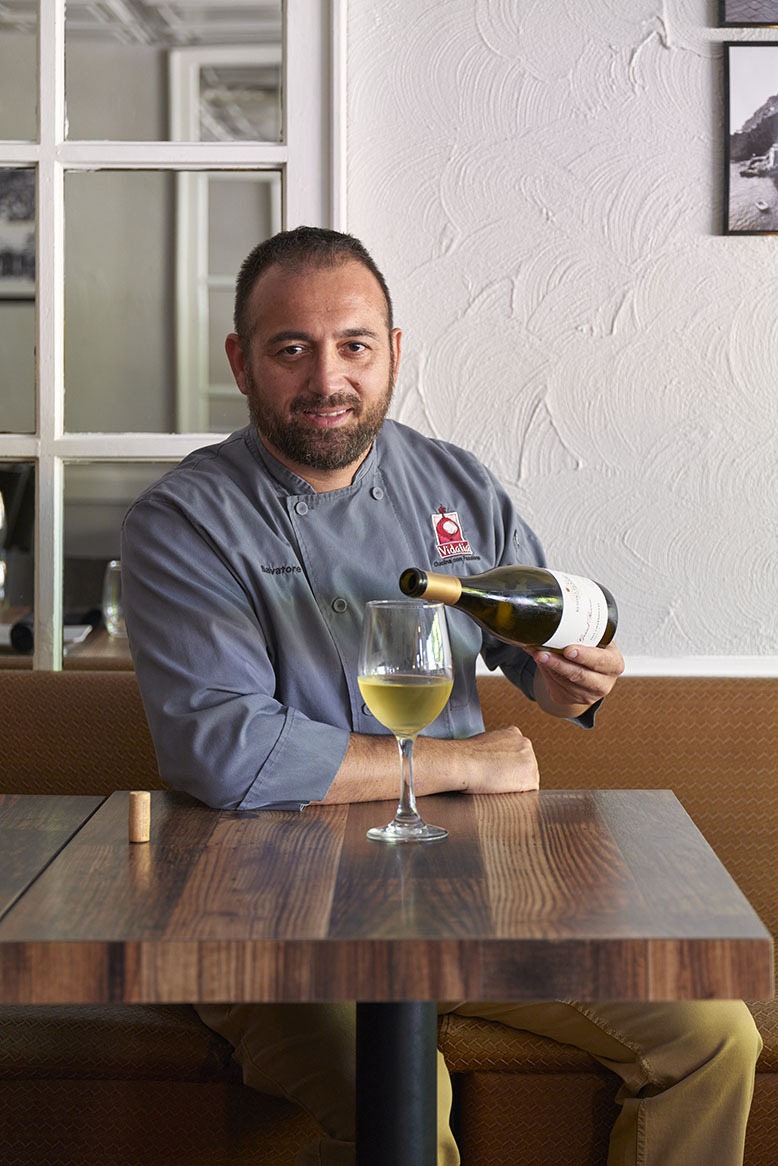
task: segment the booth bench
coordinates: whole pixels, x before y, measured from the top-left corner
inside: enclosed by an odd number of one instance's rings
[[[0,1139],[3,1160],[14,1166],[104,1166],[293,1165],[296,1151],[316,1131],[310,1118],[285,1101],[257,1094],[243,1086],[228,1044],[202,1024],[191,1006],[120,1005],[104,1006],[0,1007]],[[622,678],[600,711],[594,732],[551,719],[531,705],[500,676],[478,680],[488,729],[515,723],[533,740],[545,788],[672,788],[773,935],[778,928],[778,679]],[[605,1162],[619,1080],[577,1049],[482,1021],[446,1016],[441,1019],[440,1044],[454,1077],[454,1122],[464,1166],[590,1166]],[[0,670],[0,792],[108,794],[117,789],[163,789],[133,672],[45,672]],[[775,1166],[778,1159],[778,1003],[774,1000],[749,1004],[764,1040],[746,1144],[745,1166]]]

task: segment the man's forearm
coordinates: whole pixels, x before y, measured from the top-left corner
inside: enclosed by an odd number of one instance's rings
[[[477,793],[514,792],[537,789],[539,782],[537,764],[531,742],[512,726],[459,740],[419,737],[414,748],[414,785],[417,796],[454,791]],[[345,757],[321,804],[325,804],[394,799],[399,793],[399,750],[393,737],[352,734]]]

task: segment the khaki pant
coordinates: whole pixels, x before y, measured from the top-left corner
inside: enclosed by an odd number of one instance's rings
[[[467,1004],[441,1006],[441,1010],[492,1020],[580,1047],[623,1080],[617,1098],[621,1108],[610,1138],[608,1166],[729,1166],[742,1164],[745,1129],[753,1092],[755,1065],[762,1043],[747,1007],[739,1000],[671,1003],[593,1003]],[[292,1099],[315,1118],[326,1135],[303,1147],[296,1160],[298,1166],[354,1166],[355,1012],[353,1004],[251,1005],[200,1005],[196,1008],[205,1023],[233,1043],[246,1083],[258,1090]],[[440,1053],[438,1057],[438,1166],[459,1166],[459,1155],[448,1125],[451,1102],[450,1078]]]

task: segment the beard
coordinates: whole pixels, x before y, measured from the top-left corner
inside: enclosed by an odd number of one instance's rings
[[[357,394],[339,393],[328,395],[302,395],[293,402],[290,417],[278,415],[262,398],[248,369],[246,375],[248,407],[251,421],[262,438],[294,463],[321,471],[342,470],[353,464],[367,452],[382,427],[391,401],[393,389],[393,373],[391,369],[385,393],[373,404],[367,407]],[[353,410],[352,423],[341,428],[321,429],[311,426],[305,419],[306,411],[319,408],[348,408]]]

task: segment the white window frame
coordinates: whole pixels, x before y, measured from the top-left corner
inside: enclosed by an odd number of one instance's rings
[[[174,462],[215,436],[210,433],[66,433],[64,427],[64,176],[67,171],[112,170],[231,171],[281,170],[283,187],[283,226],[305,222],[345,229],[345,0],[284,0],[283,71],[283,144],[176,142],[77,141],[65,137],[65,0],[39,0],[39,136],[36,142],[0,142],[0,167],[33,166],[37,169],[37,283],[36,306],[37,376],[36,432],[32,435],[0,433],[0,460],[33,461],[36,470],[35,607],[35,643],[33,669],[60,670],[62,665],[63,486],[65,464],[100,462]]]
[[[210,292],[217,289],[228,290],[234,283],[235,273],[214,275],[209,266],[208,216],[212,181],[240,180],[276,184],[277,170],[257,170],[247,179],[246,174],[180,173],[176,179],[176,427],[179,432],[208,429],[212,402],[220,398],[234,398],[234,386],[223,381],[217,384],[211,381],[210,326]],[[283,56],[281,44],[236,47],[190,48],[171,51],[169,55],[169,90],[171,117],[171,138],[176,141],[200,139],[200,80],[202,67],[209,65],[281,65]],[[277,198],[272,184],[270,234],[280,230],[284,221],[280,183]]]

